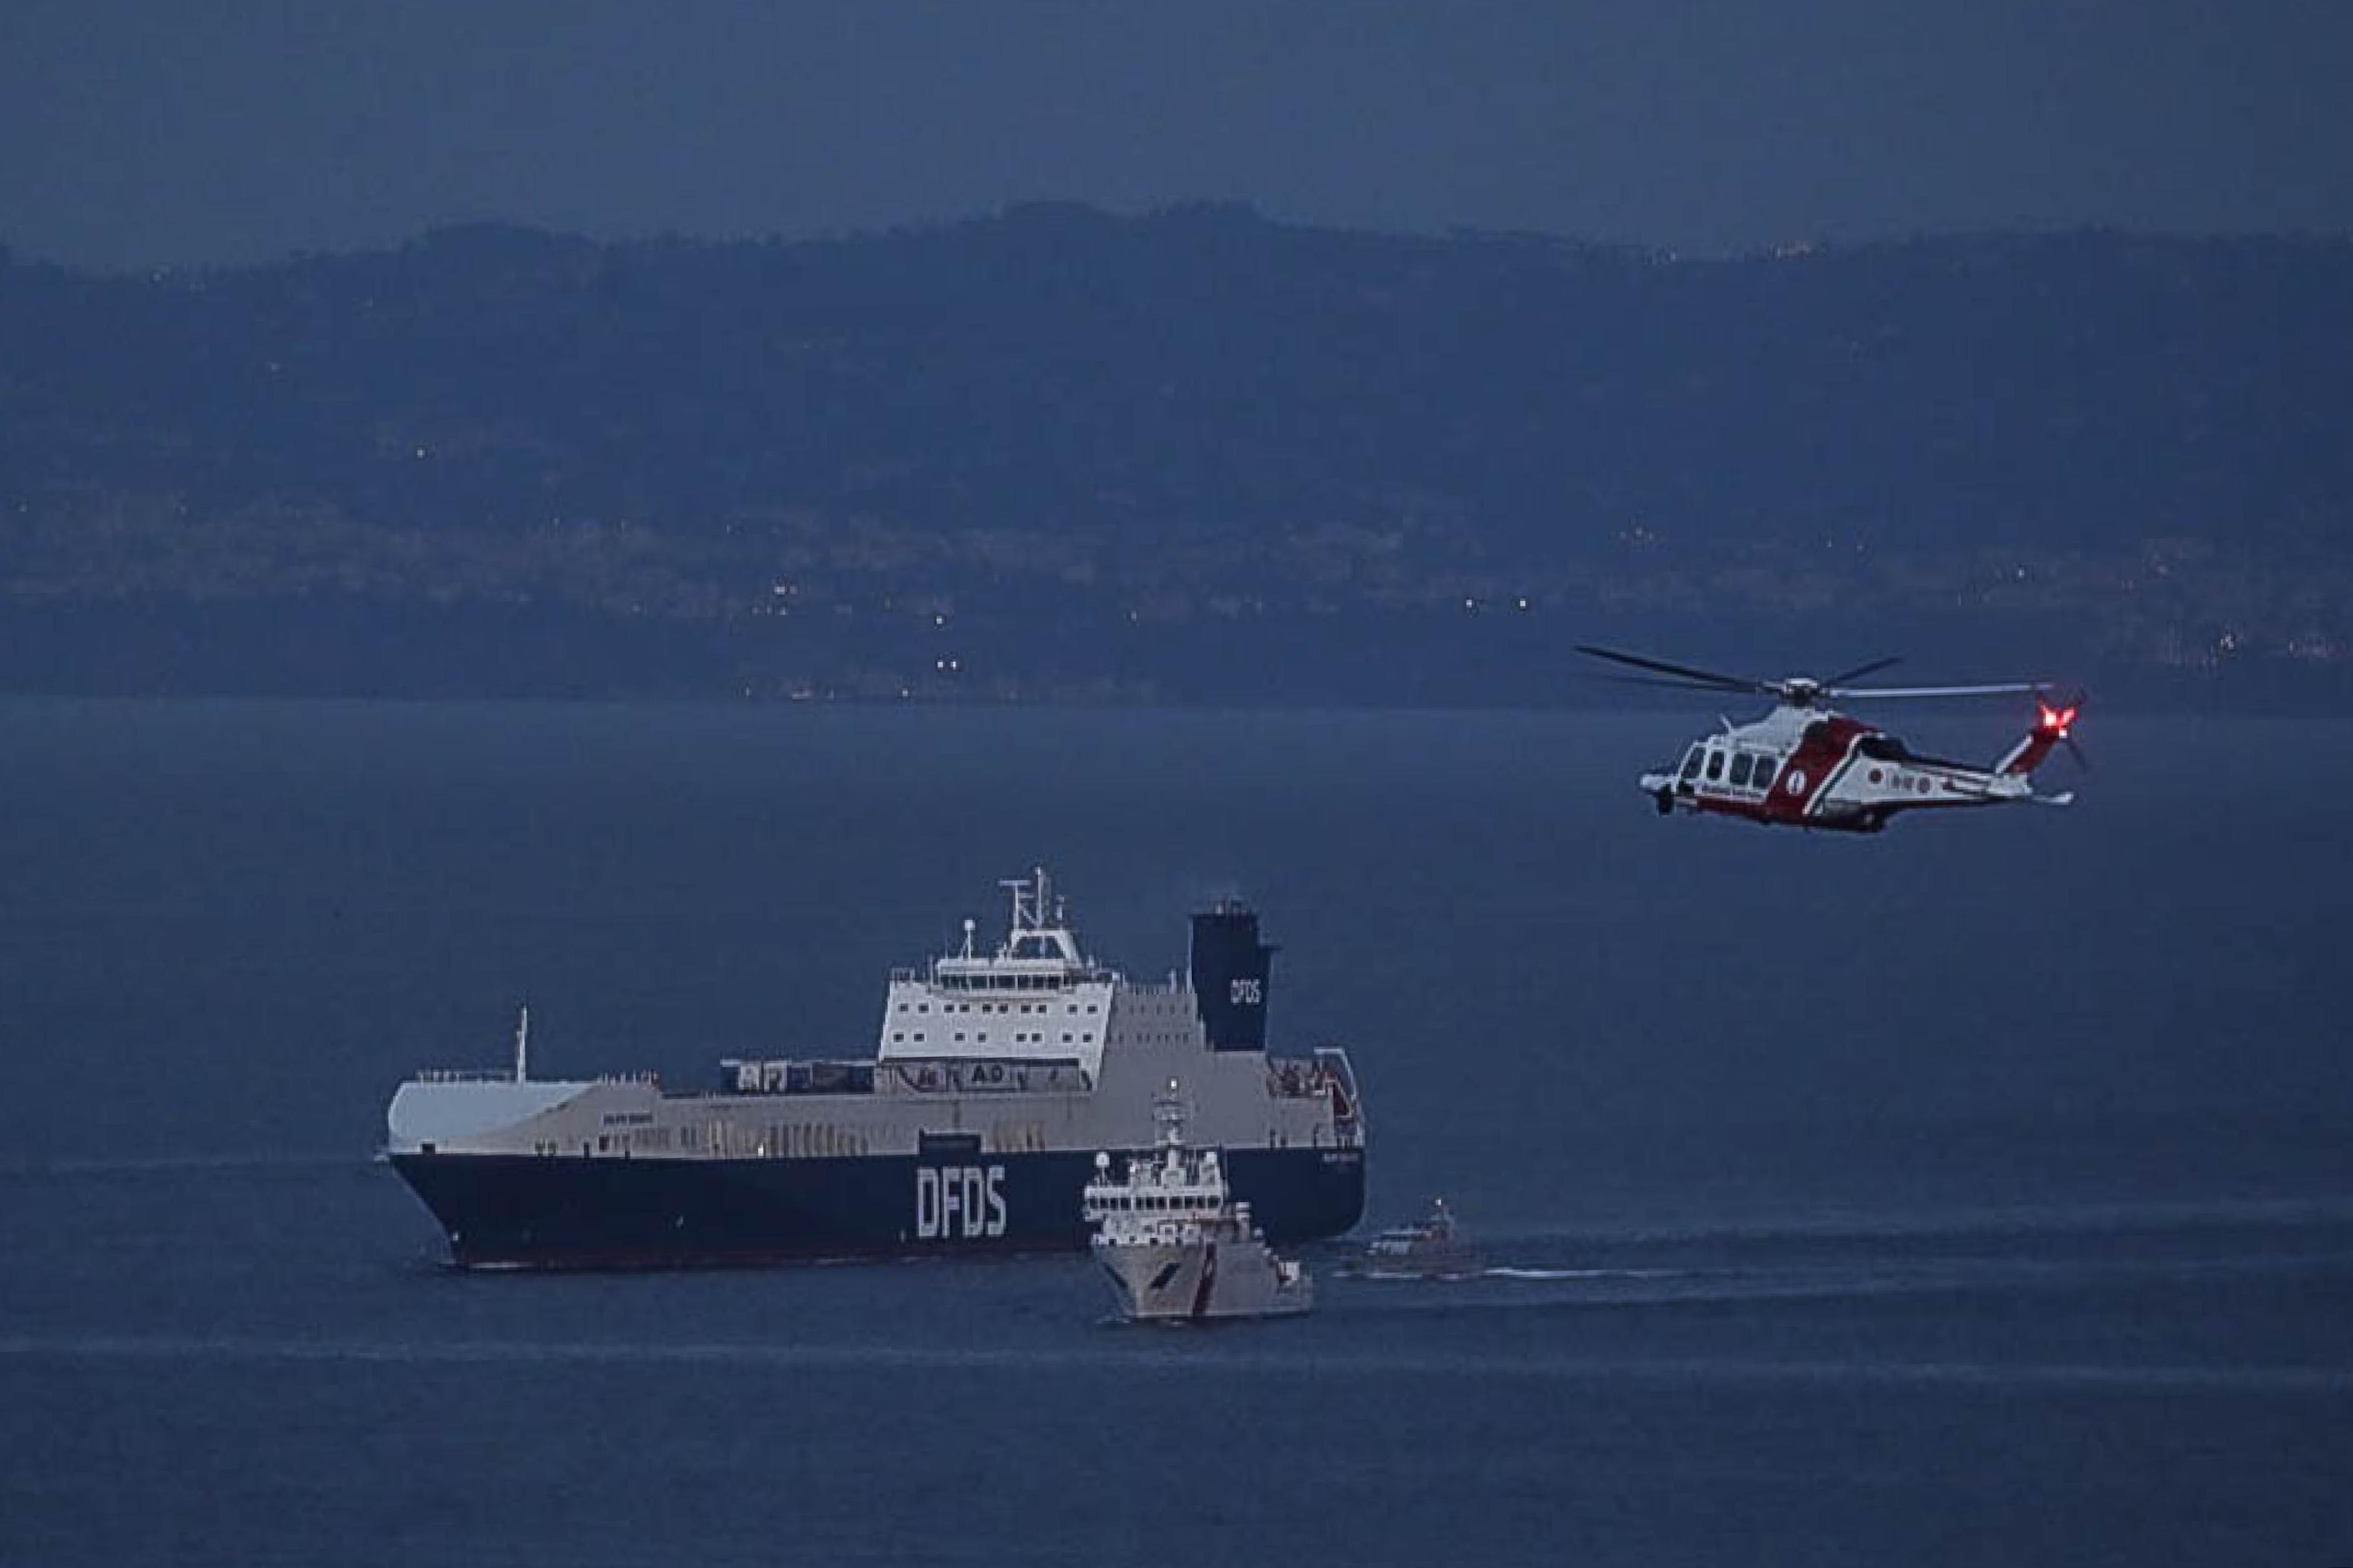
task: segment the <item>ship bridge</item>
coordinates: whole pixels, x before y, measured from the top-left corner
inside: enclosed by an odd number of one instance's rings
[[[976,952],[975,921],[965,921],[962,946],[919,969],[893,972],[877,1047],[878,1061],[986,1060],[1074,1064],[1093,1077],[1100,1061],[1119,974],[1087,959],[1046,871],[1040,867],[1030,877],[1000,883],[1010,896],[1011,912],[1006,938],[992,954]]]

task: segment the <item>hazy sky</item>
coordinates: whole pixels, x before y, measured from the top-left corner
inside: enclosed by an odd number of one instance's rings
[[[1069,197],[1128,211],[1186,199],[1241,199],[1282,218],[1399,229],[1525,228],[1707,252],[1964,228],[2109,226],[2172,231],[2353,229],[2353,5],[2179,0],[0,0],[0,242],[25,255],[115,268],[388,245],[447,222],[494,218],[598,235],[800,236],[959,218],[1032,197]]]

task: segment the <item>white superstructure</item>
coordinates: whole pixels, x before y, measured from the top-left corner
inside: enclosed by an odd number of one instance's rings
[[[1121,975],[1086,959],[1045,869],[1039,868],[1030,878],[1000,883],[1010,893],[1011,915],[1006,939],[992,955],[975,952],[975,921],[965,921],[962,947],[919,968],[892,973],[875,1055],[880,1063],[984,1062],[1070,1066],[1095,1079],[1113,1021],[1114,994],[1125,989]],[[1124,1013],[1154,1012],[1147,994],[1138,993]]]

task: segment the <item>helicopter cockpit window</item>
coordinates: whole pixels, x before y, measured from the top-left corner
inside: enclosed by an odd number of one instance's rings
[[[1706,755],[1705,774],[1707,781],[1714,782],[1720,780],[1723,775],[1725,759],[1724,752],[1710,748]]]
[[[1704,744],[1694,743],[1688,751],[1680,769],[1680,778],[1685,781],[1691,780],[1699,773],[1705,752]]]
[[[1775,759],[1769,756],[1761,756],[1757,759],[1751,782],[1754,788],[1762,791],[1769,791],[1774,784],[1777,765]]]
[[[1741,752],[1733,756],[1730,771],[1730,783],[1736,786],[1746,787],[1749,783],[1752,760],[1750,753]]]

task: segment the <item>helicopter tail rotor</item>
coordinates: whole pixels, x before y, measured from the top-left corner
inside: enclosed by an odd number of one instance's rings
[[[2079,767],[2089,772],[2089,761],[2071,733],[2084,700],[2082,692],[2062,701],[2043,691],[2036,692],[2036,720],[2031,729],[1996,765],[1996,773],[2021,776],[2032,773],[2057,746],[2064,745]]]

